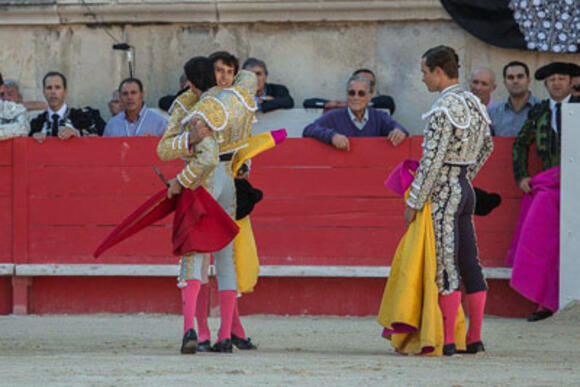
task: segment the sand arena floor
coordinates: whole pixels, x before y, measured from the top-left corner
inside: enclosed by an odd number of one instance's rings
[[[442,358],[408,357],[395,354],[390,344],[379,336],[380,329],[373,318],[250,316],[242,318],[248,333],[259,346],[259,351],[235,351],[232,355],[202,354],[185,356],[178,353],[181,337],[181,317],[170,315],[13,316],[0,316],[0,386],[36,385],[49,386],[98,385],[161,386],[236,385],[318,385],[348,386],[389,385],[491,385],[580,386],[580,305],[576,305],[543,322],[529,323],[519,319],[487,318],[484,323],[484,337],[488,352],[483,355]],[[213,317],[210,322],[214,335],[219,321]]]

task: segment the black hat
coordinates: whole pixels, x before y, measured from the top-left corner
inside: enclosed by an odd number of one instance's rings
[[[580,66],[573,63],[561,62],[554,62],[541,67],[535,73],[535,80],[543,80],[550,76],[554,74],[560,74],[574,76],[580,75]]]
[[[235,179],[236,195],[236,220],[242,219],[251,213],[254,208],[255,204],[259,202],[263,198],[263,194],[261,190],[255,188],[245,179]]]

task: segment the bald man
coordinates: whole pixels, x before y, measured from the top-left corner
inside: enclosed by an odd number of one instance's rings
[[[478,67],[472,71],[470,81],[470,91],[477,96],[484,105],[488,108],[495,103],[491,95],[496,88],[495,76],[492,70],[488,68],[484,67]]]

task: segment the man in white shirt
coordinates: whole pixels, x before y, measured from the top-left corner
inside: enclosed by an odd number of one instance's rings
[[[101,134],[105,124],[98,110],[87,107],[80,109],[69,108],[65,101],[67,96],[67,79],[62,73],[56,72],[48,72],[43,79],[43,93],[48,104],[48,109],[31,121],[31,128],[30,135],[42,144],[47,136],[53,136],[65,140],[75,137]]]

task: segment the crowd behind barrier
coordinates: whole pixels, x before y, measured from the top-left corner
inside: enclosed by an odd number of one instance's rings
[[[174,290],[177,258],[170,255],[171,222],[168,218],[125,241],[96,261],[92,256],[93,251],[115,225],[149,196],[163,187],[151,167],[156,164],[167,177],[181,168],[181,162],[161,163],[155,154],[157,138],[75,138],[68,143],[49,138],[43,145],[24,138],[0,142],[0,214],[0,260],[2,297],[0,313],[179,312],[180,303]],[[411,137],[395,148],[383,139],[353,139],[351,151],[337,156],[337,150],[310,139],[289,139],[280,146],[254,160],[250,181],[265,192],[265,200],[258,204],[252,218],[262,267],[262,277],[255,292],[240,299],[243,313],[371,315],[375,313],[394,250],[404,229],[402,200],[384,187],[383,182],[391,170],[404,158],[420,158],[422,137]],[[503,263],[516,221],[521,193],[511,177],[511,146],[514,138],[497,138],[494,155],[474,183],[480,187],[499,192],[504,202],[489,216],[476,218],[482,262],[490,282],[491,296],[488,313],[521,317],[530,311],[531,305],[508,287],[509,270]],[[83,283],[83,296],[71,290]],[[288,303],[275,303],[282,296]],[[328,304],[329,299],[342,301]],[[334,297],[324,298],[329,291]]]
[[[257,213],[256,236],[263,238],[259,242],[267,252],[270,241],[275,240],[277,248],[285,247],[272,256],[281,256],[307,258],[301,263],[319,265],[317,258],[310,262],[310,257],[337,258],[339,265],[347,266],[355,256],[359,265],[367,260],[370,266],[379,266],[375,260],[383,253],[386,245],[391,252],[399,238],[391,238],[396,234],[392,229],[389,238],[381,238],[380,246],[373,242],[376,237],[363,228],[386,226],[371,215],[364,218],[362,229],[351,230],[352,219],[338,227],[332,222],[327,223],[327,214],[321,213],[310,219],[307,213],[325,207],[329,203],[335,204],[335,199],[354,202],[364,206],[372,203],[373,212],[383,204],[375,201],[359,203],[363,198],[381,197],[369,183],[378,181],[374,163],[383,156],[371,159],[367,153],[359,165],[360,154],[353,152],[354,148],[366,143],[353,140],[357,137],[386,137],[395,148],[390,149],[389,157],[399,154],[420,159],[421,149],[416,137],[402,143],[411,133],[390,116],[395,110],[394,98],[388,96],[377,96],[375,74],[369,69],[357,69],[346,83],[346,100],[328,100],[313,99],[303,106],[324,108],[326,113],[316,119],[320,111],[296,110],[281,110],[273,114],[268,112],[279,109],[290,109],[295,105],[285,86],[266,83],[268,72],[265,62],[255,58],[250,58],[243,64],[247,74],[257,80],[257,91],[252,89],[249,99],[254,98],[262,123],[254,127],[255,134],[277,128],[279,122],[287,123],[290,137],[311,137],[344,152],[338,156],[332,148],[325,150],[341,161],[329,160],[320,164],[318,158],[322,153],[307,154],[302,148],[289,157],[293,162],[280,171],[282,185],[278,187],[274,182],[272,159],[268,168],[267,179],[260,181],[261,168],[253,171],[254,179],[275,191],[280,190],[280,196],[288,195],[296,186],[317,198],[317,183],[324,183],[331,187],[341,178],[335,169],[346,168],[348,184],[357,184],[357,189],[340,185],[327,192],[326,187],[320,192],[322,197],[330,196],[331,200],[315,200],[307,206],[305,217],[301,218],[296,225],[311,222],[317,226],[308,232],[317,240],[302,240],[305,231],[302,227],[291,228],[293,211],[277,213],[281,221],[270,224],[260,222],[265,220]],[[516,135],[515,142],[509,142],[509,164],[513,168],[499,168],[494,177],[493,187],[487,188],[499,192],[494,196],[503,198],[504,205],[520,198],[503,190],[509,185],[516,186],[517,195],[523,192],[532,193],[531,177],[535,172],[529,168],[528,159],[531,145],[535,142],[543,166],[536,171],[559,168],[562,126],[561,110],[562,104],[578,102],[580,67],[573,63],[554,62],[538,69],[533,76],[538,80],[543,80],[550,98],[544,101],[537,100],[529,89],[531,77],[527,64],[515,61],[507,64],[502,72],[504,84],[509,93],[509,98],[496,104],[493,100],[492,93],[497,87],[494,73],[488,68],[478,67],[470,74],[470,88],[482,110],[483,118],[487,122],[486,107],[491,115],[490,130],[496,135]],[[162,136],[168,126],[167,117],[144,104],[145,88],[140,79],[128,78],[119,83],[118,93],[113,93],[109,105],[112,113],[114,107],[123,109],[107,123],[102,119],[99,111],[89,107],[77,108],[69,107],[66,102],[67,90],[67,78],[59,72],[49,72],[42,78],[43,92],[49,108],[28,122],[24,119],[26,111],[40,106],[39,101],[23,102],[16,83],[12,81],[6,85],[0,82],[0,116],[3,125],[1,139],[28,134],[41,144],[50,136],[69,141],[75,137],[99,136],[112,137]],[[28,243],[29,234],[34,236],[35,227],[28,227],[29,213],[16,204],[21,199],[12,194],[10,201],[13,218],[5,222],[7,229],[14,233],[8,244],[12,246],[11,259],[14,263],[6,263],[1,269],[6,273],[16,274],[13,284],[12,310],[28,312],[27,287],[30,285],[22,274],[28,271],[17,261],[22,257],[30,258],[33,245]],[[215,76],[214,85],[224,88],[232,87],[239,65],[238,59],[226,52],[217,52],[204,59],[209,62],[207,81]],[[496,237],[497,229],[490,233],[485,228],[478,233],[483,240],[481,251],[482,261],[501,266],[514,227],[501,233],[505,239],[487,240],[488,234]],[[186,68],[191,61],[183,67],[187,77],[180,80],[180,91],[174,96],[164,96],[164,107],[173,99],[168,111],[177,103],[188,112],[181,102],[185,97],[192,98],[191,107],[209,87],[198,89]],[[59,250],[63,244],[62,229],[71,226],[65,223],[56,227],[48,221],[43,227],[47,229],[33,238],[36,243],[53,240],[45,246],[58,246],[55,251],[66,256],[71,252]],[[28,148],[27,143],[16,139],[11,150],[15,156],[10,176],[20,178],[28,172],[28,160],[34,158],[27,154],[21,157],[24,162],[18,163],[20,148]],[[519,290],[525,296],[538,302],[538,310],[530,315],[528,321],[536,321],[548,317],[557,310],[557,306],[545,309],[543,304]],[[86,217],[78,220],[83,226],[75,225],[69,230],[77,241],[86,240]],[[137,251],[147,246],[142,253],[148,256],[148,249],[155,253],[160,245],[156,238],[161,232],[137,247]],[[78,175],[72,176],[72,181],[59,181],[64,187],[84,187],[83,171]],[[286,210],[293,209],[301,195],[297,192],[284,201],[279,208]],[[428,77],[434,71],[424,59],[422,66],[425,84],[432,90]],[[296,255],[292,254],[296,241],[301,241],[299,247],[312,246],[312,250],[298,250]],[[311,177],[308,170],[314,164],[325,171],[320,177],[318,170]],[[90,196],[99,197],[99,188],[93,185]],[[58,146],[67,146],[67,154],[75,153],[76,149],[63,143]],[[29,201],[28,188],[35,188],[35,184],[29,184],[23,193]],[[31,210],[31,214],[45,213],[44,207]],[[393,213],[392,198],[384,212]],[[552,273],[549,278],[557,278],[555,265],[551,265]],[[110,149],[103,149],[101,157],[108,158]],[[104,208],[102,200],[89,208]],[[485,178],[478,177],[475,184],[485,184]],[[339,213],[350,206],[341,202]],[[398,217],[390,220],[389,225],[396,225]],[[142,183],[140,176],[134,182],[137,187]],[[127,182],[128,175],[124,175],[120,185]],[[505,273],[495,274],[496,278],[505,278]],[[329,245],[342,247],[337,250],[331,248],[325,250]],[[387,146],[384,139],[374,143]],[[283,228],[283,234],[273,230],[278,227]],[[287,169],[300,169],[297,175]],[[14,226],[20,223],[26,224],[23,229]],[[449,88],[437,88],[444,94]],[[397,164],[405,158],[395,157]],[[4,102],[7,96],[15,102]],[[60,197],[69,195],[68,191],[61,193]],[[76,260],[80,256],[73,254],[71,259]],[[187,146],[193,146],[196,141],[190,141]],[[294,159],[297,154],[302,155],[300,160]],[[354,240],[355,247],[346,243]],[[49,175],[53,171],[49,168],[45,171]],[[325,227],[337,228],[329,232]],[[456,66],[459,58],[454,53]],[[131,141],[127,140],[123,143],[126,147]],[[359,208],[350,208],[355,214]],[[513,287],[516,268],[514,263]],[[87,204],[87,198],[82,201],[83,206]],[[117,171],[112,170],[111,176],[115,176]],[[56,173],[55,180],[60,180],[60,176]],[[121,200],[131,197],[124,194]],[[174,176],[176,171],[170,171],[170,176]],[[308,159],[310,164],[302,165]],[[134,191],[142,194],[142,189]],[[36,196],[42,197],[43,191]],[[26,209],[29,203],[23,203]],[[48,193],[52,187],[47,186]]]

